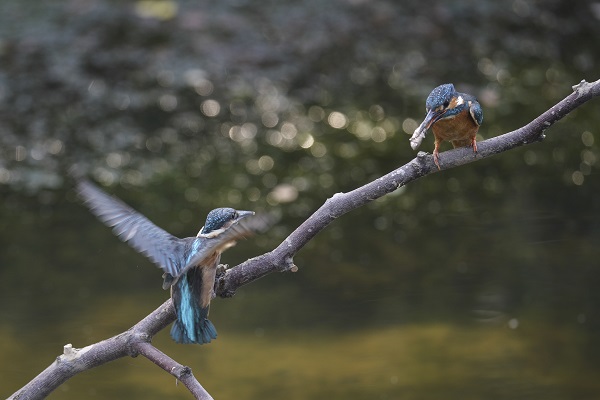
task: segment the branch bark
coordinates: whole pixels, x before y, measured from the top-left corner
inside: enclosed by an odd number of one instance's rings
[[[424,152],[419,152],[416,158],[399,168],[365,185],[346,193],[337,193],[329,199],[277,247],[272,251],[246,261],[219,274],[215,283],[216,294],[222,297],[231,297],[238,288],[272,272],[297,271],[293,258],[298,251],[335,219],[357,208],[396,190],[419,178],[438,171],[432,156]],[[63,353],[47,368],[25,386],[8,398],[11,399],[42,399],[67,380],[78,373],[126,356],[135,357],[140,354],[146,357],[182,382],[197,399],[213,399],[196,379],[189,368],[178,363],[157,349],[150,343],[153,336],[176,319],[174,309],[170,299],[126,332],[78,350],[67,344]],[[440,160],[440,169],[447,169],[476,161],[524,145],[543,140],[546,129],[583,104],[595,97],[600,96],[600,80],[590,83],[583,81],[573,87],[574,92],[522,128],[478,143],[478,153],[474,155],[471,148],[458,148],[444,152]]]

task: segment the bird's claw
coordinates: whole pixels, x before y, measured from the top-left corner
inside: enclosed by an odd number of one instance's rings
[[[217,278],[223,276],[226,272],[228,268],[228,264],[220,264],[217,266],[216,273]]]

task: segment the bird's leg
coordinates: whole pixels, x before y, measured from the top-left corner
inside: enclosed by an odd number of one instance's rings
[[[439,148],[441,141],[436,138],[434,145],[434,149],[433,154],[434,162],[439,170],[441,171],[441,170],[439,162]]]
[[[471,145],[473,149],[474,153],[477,153],[478,150],[477,149],[476,137],[474,135],[471,142]]]

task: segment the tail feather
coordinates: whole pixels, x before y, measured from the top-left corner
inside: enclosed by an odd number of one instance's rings
[[[197,335],[198,338],[202,338],[202,343],[208,343],[217,337],[217,332],[215,327],[210,320],[204,319],[197,325],[198,330]]]
[[[175,321],[170,332],[172,338],[175,342],[183,344],[201,344],[210,343],[212,340],[217,338],[217,332],[215,327],[210,320],[204,318],[195,322],[191,332],[178,320]]]
[[[165,283],[171,285],[171,293],[177,316],[177,319],[174,323],[171,330],[171,336],[176,343],[191,343],[200,344],[209,343],[218,336],[215,326],[208,320],[209,308],[209,304],[202,306],[201,301],[207,293],[203,293],[206,289],[203,284],[204,272],[202,268],[192,268],[185,275],[175,278],[169,274],[165,274]],[[211,293],[214,282],[213,276],[210,289]]]

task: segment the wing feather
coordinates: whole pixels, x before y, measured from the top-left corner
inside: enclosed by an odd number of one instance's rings
[[[109,195],[85,179],[77,179],[77,192],[92,213],[104,223],[113,229],[113,231],[122,241],[126,242],[137,251],[149,258],[156,265],[173,276],[179,275],[183,262],[175,256],[185,253],[187,239],[180,239],[170,234],[157,226],[144,216],[117,198]]]

